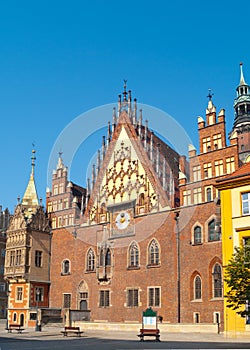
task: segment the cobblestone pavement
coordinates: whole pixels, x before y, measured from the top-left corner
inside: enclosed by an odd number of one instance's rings
[[[41,332],[36,332],[35,329],[27,328],[21,335],[15,331],[8,333],[5,329],[5,325],[1,321],[0,326],[0,350],[12,350],[20,348],[20,350],[47,349],[86,349],[106,350],[117,349],[168,349],[250,349],[250,336],[232,337],[228,338],[221,334],[187,333],[161,333],[161,342],[155,342],[151,339],[148,341],[140,342],[135,332],[117,331],[86,330],[82,337],[71,336],[65,337],[60,333],[63,327],[43,327]]]

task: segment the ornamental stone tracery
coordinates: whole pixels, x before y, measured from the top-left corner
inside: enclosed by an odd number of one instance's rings
[[[149,212],[159,209],[159,200],[158,195],[154,192],[142,165],[140,163],[138,159],[133,159],[132,156],[131,146],[126,146],[123,140],[119,149],[114,151],[112,165],[107,168],[106,171],[104,180],[99,188],[97,201],[90,210],[90,220],[95,222],[108,221],[106,209],[107,205],[118,203],[129,200],[136,199],[139,206],[139,198],[140,194],[144,193],[144,201],[143,205],[144,209],[141,213]]]

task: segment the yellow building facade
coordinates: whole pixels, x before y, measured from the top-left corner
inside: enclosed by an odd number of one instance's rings
[[[244,245],[245,241],[250,237],[250,163],[247,163],[229,176],[217,181],[217,187],[220,191],[221,207],[222,242],[222,255],[223,267],[226,267],[234,252],[234,248]],[[224,318],[225,332],[235,334],[239,332],[245,332],[246,330],[250,330],[250,325],[247,324],[247,319],[242,317],[234,310],[227,307],[227,299],[224,297]],[[228,290],[227,284],[224,281],[224,295],[226,295]]]

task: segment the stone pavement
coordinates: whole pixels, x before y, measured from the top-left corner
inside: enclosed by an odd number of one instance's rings
[[[240,343],[250,343],[250,335],[235,335],[228,337],[222,333],[223,334],[199,333],[181,333],[179,332],[171,333],[161,332],[161,339],[162,341],[203,342],[217,342]],[[25,340],[26,339],[42,339],[47,340],[51,339],[55,340],[64,338],[60,331],[64,328],[57,325],[58,326],[46,326],[42,327],[42,331],[38,332],[33,328],[26,328],[22,334],[19,334],[15,331],[8,333],[5,329],[5,323],[0,322],[0,337],[19,339]],[[84,337],[92,338],[93,337],[97,338],[110,339],[133,340],[138,340],[137,333],[132,331],[113,331],[91,330],[85,330],[83,336]],[[72,335],[69,337],[73,337]]]

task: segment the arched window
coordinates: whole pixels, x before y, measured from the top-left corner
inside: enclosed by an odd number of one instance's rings
[[[62,264],[62,274],[65,275],[70,273],[70,264],[69,260],[64,260]]]
[[[213,280],[213,296],[214,298],[218,298],[222,297],[222,271],[221,266],[217,263],[216,263],[213,268],[212,274]]]
[[[198,244],[202,243],[201,228],[200,226],[196,226],[194,229],[193,238],[194,244]]]
[[[108,248],[106,253],[105,260],[105,266],[111,266],[111,252],[109,248]]]
[[[99,259],[100,266],[105,266],[105,254],[104,249],[101,249]]]
[[[154,240],[150,243],[149,248],[149,265],[158,265],[159,263],[159,247],[157,242],[155,241],[157,240]]]
[[[219,241],[220,239],[220,232],[216,230],[215,225],[215,219],[214,219],[210,221],[209,220],[208,227],[208,241]]]
[[[137,245],[134,241],[130,246],[129,251],[129,267],[138,267],[139,265],[139,250]]]
[[[139,206],[143,206],[145,204],[145,200],[144,193],[141,193],[139,196]]]
[[[208,203],[210,201],[212,201],[212,191],[210,187],[209,186],[206,190],[206,195]]]
[[[89,249],[87,256],[87,271],[94,271],[95,269],[95,255],[93,250],[91,249]]]
[[[201,299],[201,279],[199,275],[197,275],[194,280],[194,299]]]

